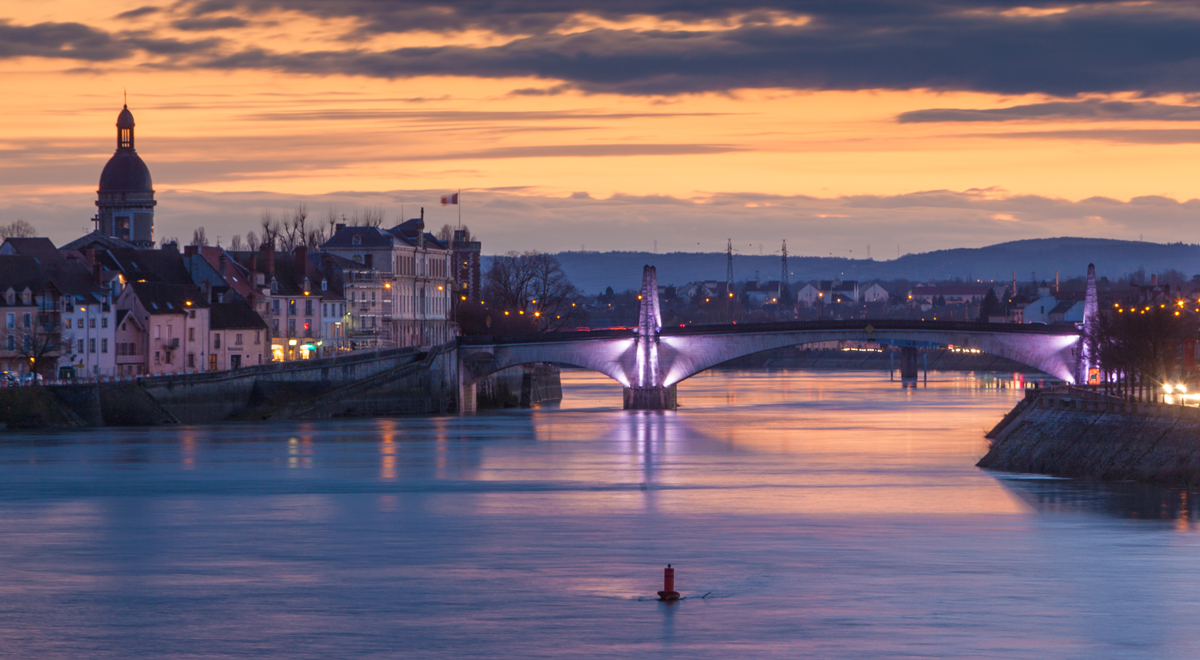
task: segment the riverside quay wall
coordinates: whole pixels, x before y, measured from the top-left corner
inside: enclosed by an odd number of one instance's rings
[[[219,372],[139,378],[133,381],[82,383],[0,389],[0,425],[8,429],[71,428],[173,424],[199,424],[212,422],[387,416],[414,414],[445,414],[456,410],[458,371],[455,343],[422,350],[410,348],[358,353],[323,359],[272,364]],[[494,394],[482,407],[526,406],[562,398],[558,369],[549,365],[526,365],[490,375],[481,382],[485,390]]]
[[[1200,409],[1169,404],[1126,402],[1076,388],[1055,391],[1028,390],[1025,397],[987,436],[993,441],[990,450],[978,463],[978,467],[1002,471],[1040,474],[1089,480],[1128,481],[1174,485],[1200,485]]]

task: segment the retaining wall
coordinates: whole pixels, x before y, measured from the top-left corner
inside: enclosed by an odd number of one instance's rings
[[[1023,409],[1007,416],[989,435],[994,438],[990,450],[978,463],[979,467],[997,470],[1096,480],[1127,480],[1178,485],[1200,485],[1200,409],[1175,405],[1124,402],[1077,394],[1039,393],[1030,391]]]

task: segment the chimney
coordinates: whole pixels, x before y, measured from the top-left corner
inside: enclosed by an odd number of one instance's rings
[[[92,274],[95,284],[99,285],[103,285],[103,273],[102,269],[101,264],[97,263],[92,263]]]
[[[299,245],[294,248],[293,253],[295,260],[298,275],[302,278],[307,275],[307,246]]]
[[[417,226],[417,248],[424,248],[424,230],[425,226],[424,221],[424,208],[421,206],[420,213],[420,221]]]
[[[184,254],[185,258],[195,256],[198,252],[198,245],[188,245],[184,247]]]
[[[335,234],[345,229],[346,225],[345,223],[336,223],[335,226]]]
[[[264,272],[269,275],[273,275],[275,271],[275,247],[272,243],[266,242],[259,248],[262,255],[261,262],[261,267]]]
[[[95,264],[95,251],[93,247],[87,247],[82,250],[83,256],[89,264]]]
[[[257,272],[258,260],[258,252],[252,252],[249,257],[249,269],[252,273]]]

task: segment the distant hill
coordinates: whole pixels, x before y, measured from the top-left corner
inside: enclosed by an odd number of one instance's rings
[[[1009,280],[1015,270],[1018,280],[1029,281],[1035,275],[1038,280],[1052,280],[1057,269],[1063,279],[1085,275],[1088,262],[1096,263],[1098,275],[1115,279],[1144,267],[1149,274],[1173,269],[1192,275],[1200,272],[1200,245],[1064,237],[1015,241],[979,248],[964,248],[905,255],[895,260],[879,260],[789,256],[790,281],[795,282],[834,278],[863,280],[882,279],[927,280],[961,278]],[[556,255],[571,280],[586,293],[601,293],[609,286],[618,291],[640,288],[642,265],[656,265],[660,284],[682,285],[695,280],[724,280],[726,276],[725,253],[563,252]],[[764,281],[778,279],[781,273],[780,256],[734,255],[735,281],[753,280],[756,270]]]

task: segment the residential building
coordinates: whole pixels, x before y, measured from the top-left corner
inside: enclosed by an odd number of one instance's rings
[[[818,300],[822,298],[821,292],[815,283],[810,282],[804,284],[796,293],[796,302],[798,306],[809,307],[814,306]]]
[[[452,300],[459,285],[456,281],[451,248],[426,231],[422,219],[413,219],[386,230],[375,227],[336,225],[334,235],[322,246],[327,252],[360,265],[363,271],[377,271],[384,280],[383,292],[376,290],[376,304],[386,306],[391,313],[384,315],[393,342],[399,346],[426,346],[444,343],[455,336]],[[362,299],[352,300],[347,289],[347,302],[353,311],[355,303],[362,309]],[[357,296],[365,292],[369,297],[372,288],[352,291]]]
[[[860,290],[860,301],[867,303],[887,303],[890,298],[890,294],[882,285],[877,282],[873,282],[864,289]]]
[[[241,368],[246,366],[261,365],[265,359],[269,360],[267,330],[267,325],[246,301],[238,300],[233,302],[220,302],[212,304],[210,309],[209,334],[211,341],[209,348],[208,367],[210,371]]]
[[[115,322],[116,328],[114,336],[114,357],[117,376],[124,377],[140,376],[146,374],[148,365],[146,353],[149,345],[147,331],[138,319],[137,315],[131,314],[129,309],[118,309]]]
[[[757,306],[778,304],[782,295],[781,283],[778,281],[763,282],[751,281],[746,283],[744,290],[744,294],[751,304]]]
[[[3,341],[0,345],[0,362],[5,370],[18,373],[36,372],[47,378],[55,378],[59,359],[62,355],[62,333],[61,318],[64,305],[63,297],[54,283],[39,266],[36,258],[29,256],[0,255],[0,312],[3,316]]]

